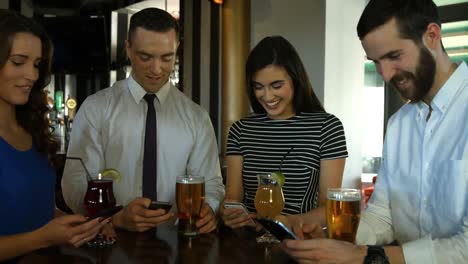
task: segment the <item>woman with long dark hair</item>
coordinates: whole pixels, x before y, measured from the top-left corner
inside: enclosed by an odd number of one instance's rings
[[[282,214],[287,217],[279,217],[290,224],[312,220],[325,224],[325,212],[326,192],[328,187],[340,187],[347,153],[346,142],[343,127],[339,119],[332,114],[326,113],[314,92],[302,62],[295,48],[282,36],[269,36],[260,41],[248,56],[246,67],[246,76],[247,92],[254,114],[235,122],[230,129],[227,144],[227,180],[225,201],[243,202],[251,212],[255,212],[254,201],[257,185],[256,175],[281,170],[285,176],[283,188],[285,204]],[[236,209],[222,209],[221,214],[226,225],[234,228],[246,225],[254,215],[246,216]]]
[[[16,257],[33,250],[59,244],[71,244],[77,247],[92,239],[109,220],[97,219],[87,222],[87,218],[81,215],[71,215],[67,216],[55,209],[54,202],[55,174],[53,167],[57,145],[50,131],[47,116],[48,109],[44,89],[50,80],[51,42],[42,27],[31,19],[8,10],[0,9],[0,202],[0,211],[3,215],[0,219],[0,261]]]

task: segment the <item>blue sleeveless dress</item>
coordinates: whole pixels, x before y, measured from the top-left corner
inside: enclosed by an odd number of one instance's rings
[[[44,225],[52,219],[54,215],[55,206],[54,202],[55,180],[55,172],[49,165],[47,157],[39,153],[33,143],[32,148],[26,151],[18,151],[0,137],[0,235],[8,235],[32,231]]]

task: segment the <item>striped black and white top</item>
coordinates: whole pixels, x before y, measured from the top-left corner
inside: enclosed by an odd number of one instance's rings
[[[250,211],[255,212],[254,201],[258,181],[256,175],[262,173],[270,173],[274,171],[278,171],[281,160],[291,147],[295,147],[283,161],[282,171],[285,176],[285,182],[283,189],[285,200],[285,207],[282,214],[292,214],[305,213],[318,206],[319,177],[320,169],[320,160],[344,158],[348,156],[344,131],[341,121],[333,115],[328,113],[302,113],[291,118],[284,120],[274,120],[269,118],[264,114],[256,114],[238,121],[231,126],[228,137],[227,148],[227,155],[243,155],[243,173],[244,203]]]

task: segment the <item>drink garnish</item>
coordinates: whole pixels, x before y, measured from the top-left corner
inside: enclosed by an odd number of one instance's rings
[[[282,188],[284,184],[285,180],[285,175],[283,173],[279,171],[276,171],[271,173],[271,177],[279,184],[280,188]]]
[[[115,181],[118,182],[120,180],[121,176],[120,172],[113,168],[107,168],[100,172],[103,178],[110,178]]]

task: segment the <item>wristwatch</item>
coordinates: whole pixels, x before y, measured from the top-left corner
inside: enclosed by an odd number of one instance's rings
[[[379,246],[368,246],[367,255],[364,260],[364,264],[388,264],[390,263],[387,256],[386,255],[383,247]]]

